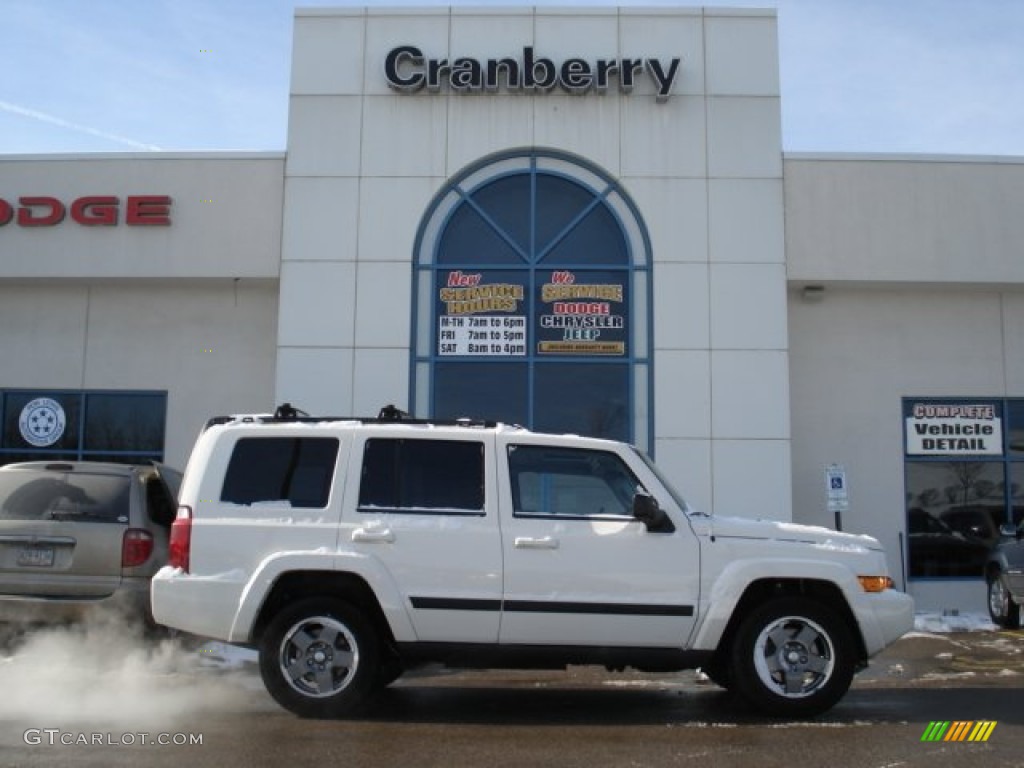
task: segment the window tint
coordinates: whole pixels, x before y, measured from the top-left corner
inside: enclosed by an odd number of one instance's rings
[[[906,467],[907,499],[908,565],[909,576],[916,578],[943,577],[982,577],[989,550],[998,538],[998,526],[1005,517],[1002,488],[1002,464],[994,462],[943,461],[939,462],[907,462]]]
[[[526,366],[504,363],[440,363],[435,366],[435,394],[434,416],[439,419],[455,419],[463,417],[492,420],[521,425],[528,423],[528,372]],[[495,397],[495,390],[500,390],[502,397]]]
[[[86,397],[84,451],[128,451],[160,453],[163,449],[166,403],[164,398],[146,394],[92,394]]]
[[[247,505],[263,502],[288,502],[292,507],[309,508],[321,508],[327,505],[340,441],[333,438],[277,438],[243,438],[237,442],[228,467],[221,496],[221,501]]]
[[[536,395],[534,429],[554,433],[576,433],[624,441],[629,441],[629,366],[624,364],[584,364],[561,363],[537,366],[534,378]]]
[[[375,509],[400,509],[414,512],[481,513],[484,506],[484,448],[482,443],[465,441],[383,439],[369,439],[365,446],[359,496],[359,508],[364,511]]]
[[[13,520],[70,520],[78,522],[128,522],[130,482],[128,477],[61,473],[42,471],[20,470],[0,473],[0,519]]]
[[[548,515],[580,517],[631,516],[633,496],[641,486],[625,464],[611,452],[537,446],[514,445],[509,447],[509,468],[515,514],[519,516],[544,516]]]
[[[147,464],[151,461],[162,461],[165,436],[167,393],[154,391],[42,390],[0,390],[0,464],[28,461],[88,460],[132,464]]]

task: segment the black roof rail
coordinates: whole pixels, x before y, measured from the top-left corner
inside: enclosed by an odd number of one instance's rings
[[[408,413],[391,404],[383,406],[376,417],[333,416],[312,416],[286,402],[276,408],[273,415],[239,416],[220,416],[209,419],[203,430],[216,425],[226,424],[238,420],[253,423],[319,423],[335,421],[353,421],[365,424],[379,424],[398,423],[412,425],[454,426],[489,428],[497,427],[498,421],[477,419],[465,417],[453,419],[430,419],[410,418]]]

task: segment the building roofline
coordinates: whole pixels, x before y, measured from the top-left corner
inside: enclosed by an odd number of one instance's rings
[[[846,162],[911,162],[934,163],[991,164],[1002,164],[1015,165],[1024,164],[1024,156],[1002,155],[978,155],[893,153],[801,152],[783,152],[783,160],[808,161]]]
[[[154,160],[283,160],[286,156],[285,151],[219,151],[125,152],[38,153],[27,154],[9,153],[0,153],[0,162],[80,161],[90,161],[99,160],[103,161],[120,160],[131,161]]]

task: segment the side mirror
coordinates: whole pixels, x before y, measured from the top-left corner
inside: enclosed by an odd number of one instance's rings
[[[649,532],[656,533],[671,533],[675,531],[675,527],[669,517],[660,506],[655,498],[644,492],[638,492],[633,496],[632,513],[633,517],[644,524]]]

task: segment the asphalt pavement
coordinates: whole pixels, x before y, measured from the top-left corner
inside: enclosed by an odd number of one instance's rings
[[[265,692],[253,664],[216,646],[163,647],[137,655],[104,655],[106,648],[78,639],[66,649],[54,642],[27,645],[29,653],[0,660],[0,767],[96,766],[222,768],[342,763],[352,768],[458,767],[517,768],[524,766],[599,768],[694,766],[721,768],[819,766],[834,768],[941,768],[972,765],[987,768],[1024,765],[1024,632],[975,631],[945,634],[911,633],[874,659],[871,667],[858,675],[850,692],[830,712],[808,721],[777,720],[756,715],[695,672],[655,675],[580,667],[561,672],[423,670],[400,679],[361,716],[342,721],[304,721],[278,708]],[[922,740],[934,722],[993,723],[984,741]]]

